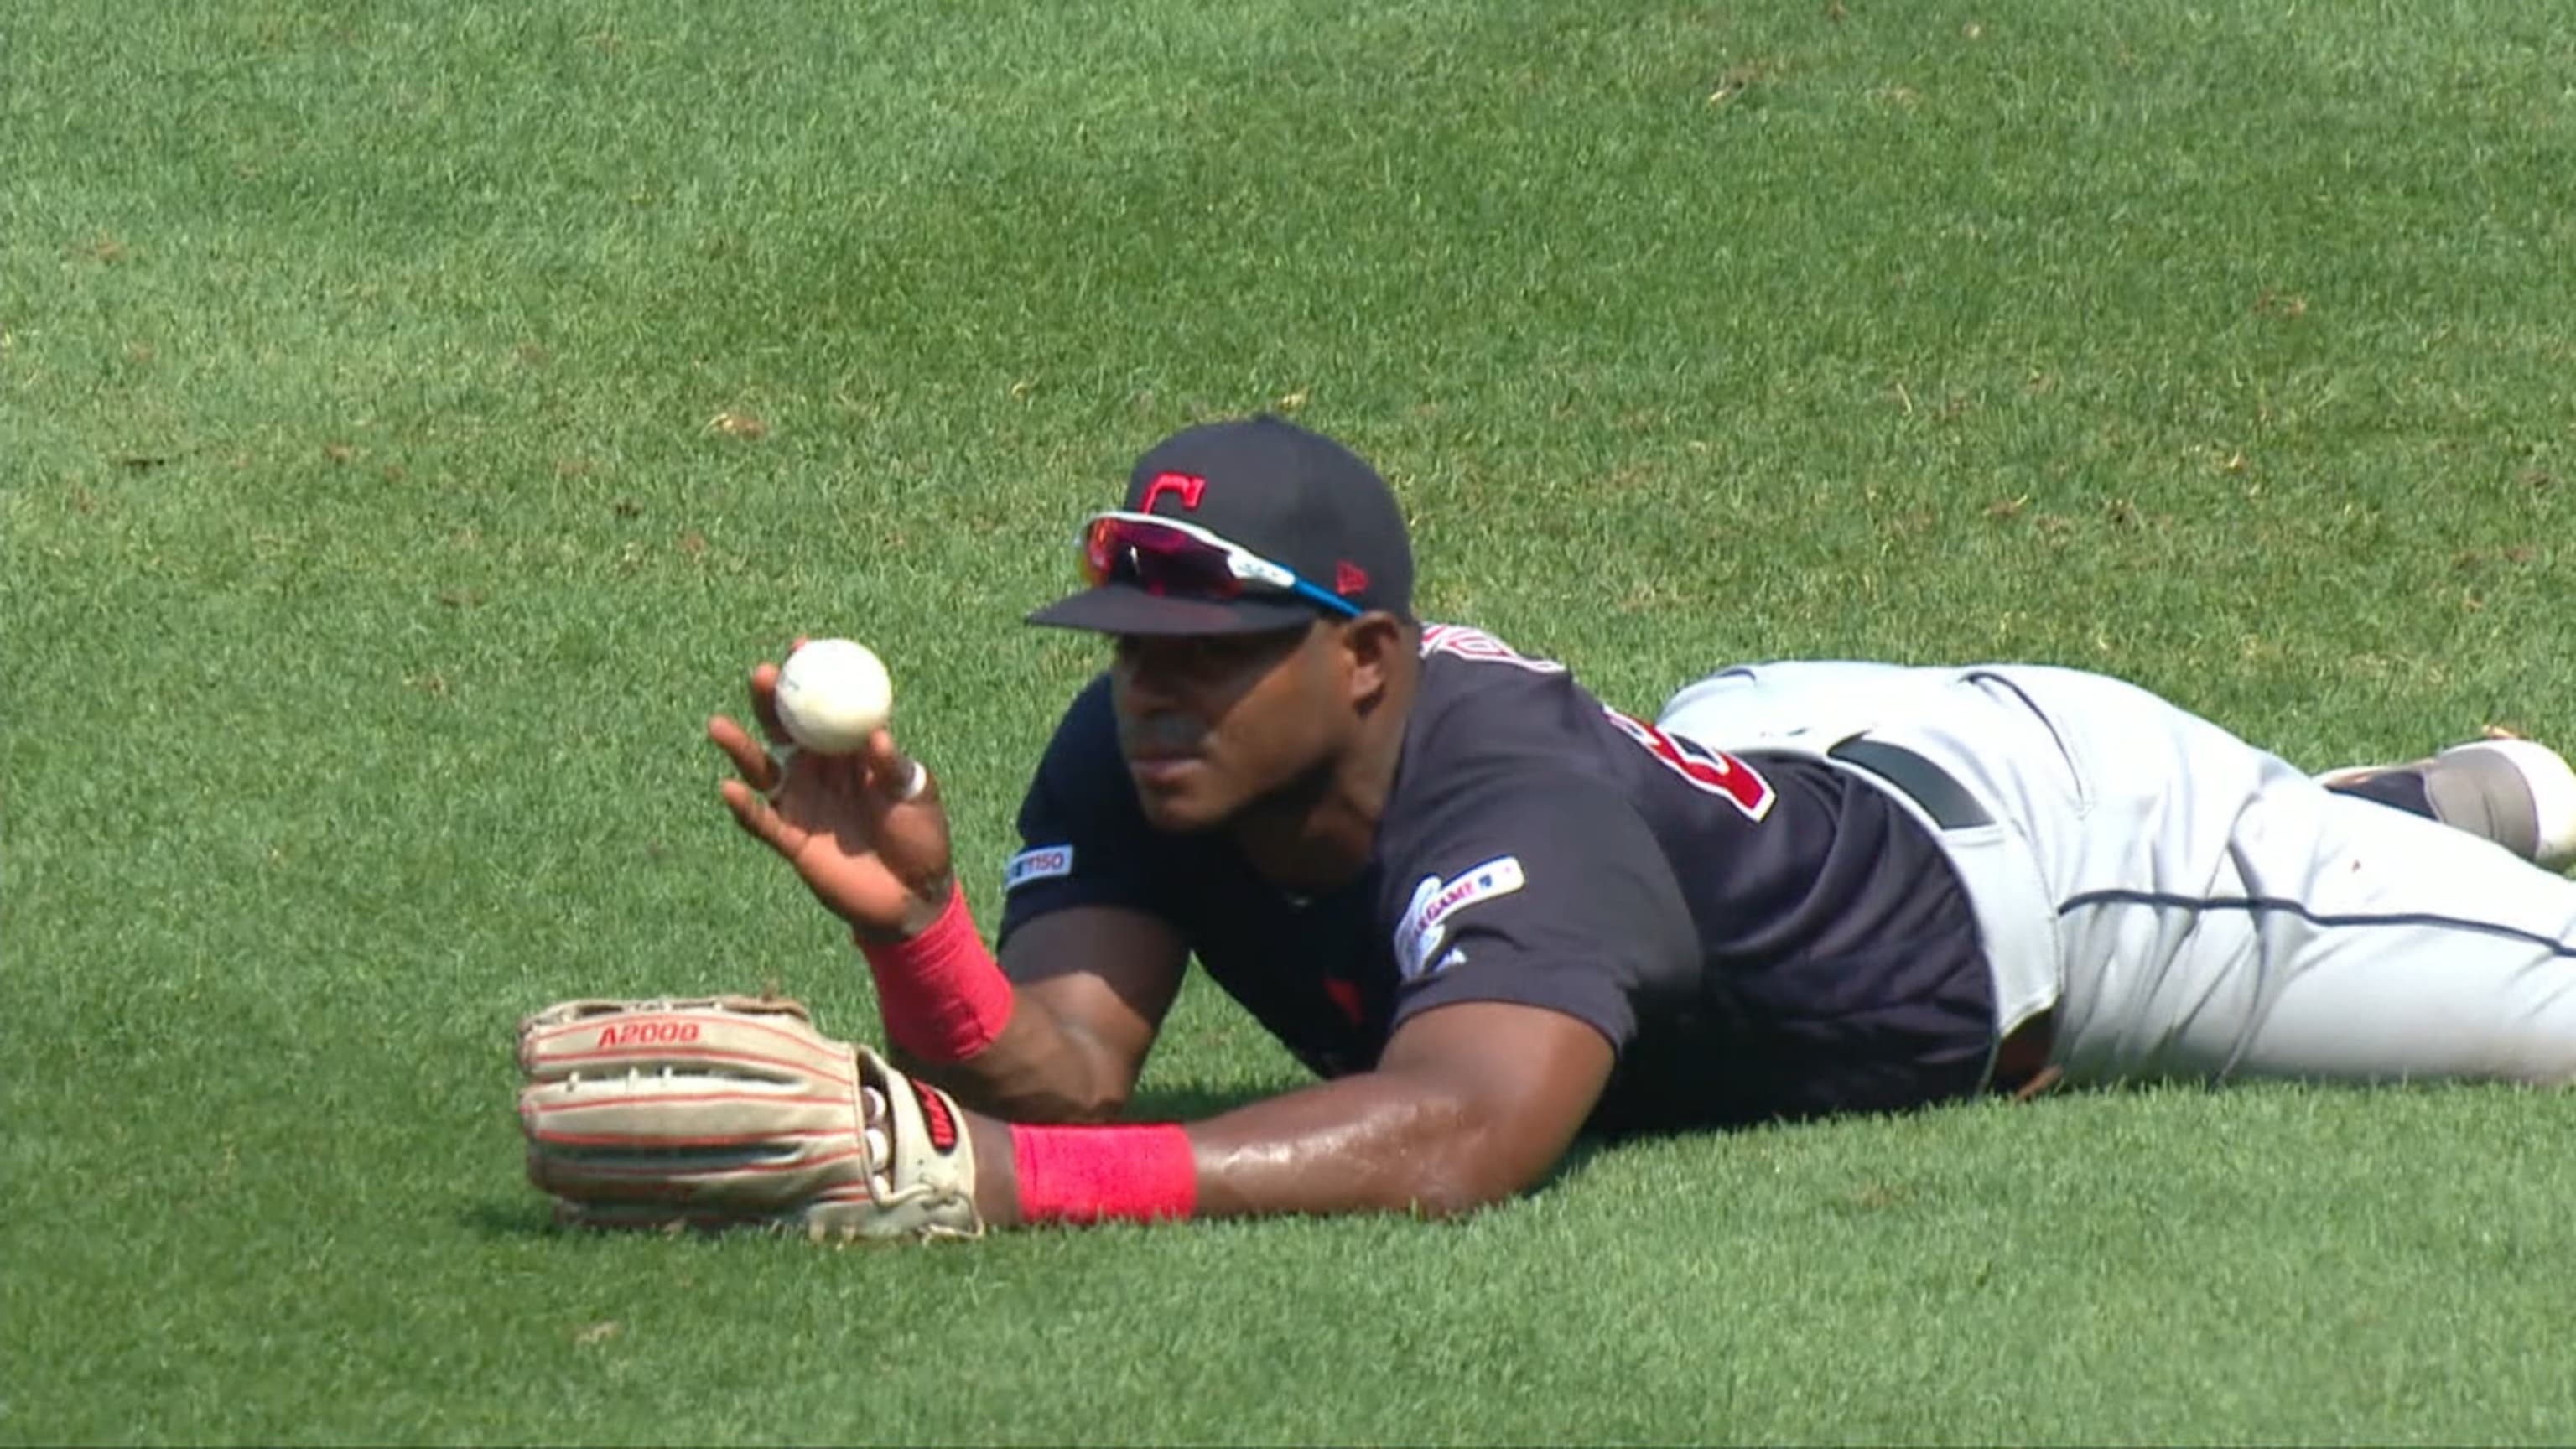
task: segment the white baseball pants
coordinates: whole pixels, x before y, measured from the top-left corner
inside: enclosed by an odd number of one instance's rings
[[[1679,691],[1660,716],[1663,728],[1722,750],[1785,750],[1814,755],[1861,734],[1915,752],[1955,778],[1994,821],[1976,830],[1939,832],[1975,903],[1997,987],[2001,1034],[2043,1010],[2055,1011],[2052,1061],[2071,1081],[2262,1076],[2375,1081],[2438,1077],[2560,1082],[2576,1079],[2576,885],[2475,836],[2384,805],[2329,792],[2296,767],[2137,687],[2100,675],[2046,666],[1919,668],[1852,662],[1780,662],[1731,667]]]

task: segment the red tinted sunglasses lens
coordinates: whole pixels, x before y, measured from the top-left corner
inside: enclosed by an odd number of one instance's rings
[[[1087,536],[1084,561],[1086,580],[1095,586],[1115,580],[1135,583],[1154,593],[1230,599],[1241,594],[1243,585],[1230,568],[1223,551],[1177,530],[1126,519],[1095,520]]]

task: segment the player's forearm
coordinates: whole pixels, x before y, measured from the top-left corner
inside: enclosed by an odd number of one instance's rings
[[[1124,1104],[1128,1082],[1092,1041],[1007,978],[978,935],[960,891],[934,921],[900,942],[859,939],[878,989],[885,1042],[903,1069],[945,1088],[972,1109],[1024,1122],[1079,1122],[1107,1120]]]
[[[1379,1072],[1353,1076],[1251,1104],[1189,1127],[1202,1217],[1406,1211],[1435,1218],[1453,1215],[1508,1198],[1537,1182],[1553,1164],[1560,1147],[1522,1142],[1494,1108],[1436,1081]]]
[[[1126,1104],[1130,1082],[1077,1027],[1063,1023],[1029,992],[1016,992],[1007,1021],[989,1045],[969,1058],[934,1062],[898,1045],[890,1052],[900,1067],[953,1093],[967,1108],[1012,1122],[1047,1124],[1096,1123],[1113,1121]]]
[[[1367,1073],[1263,1101],[1196,1124],[1119,1127],[1053,1127],[980,1120],[972,1124],[977,1141],[979,1211],[995,1226],[1162,1218],[1403,1212],[1443,1218],[1505,1199],[1541,1179],[1562,1151],[1562,1142],[1531,1141],[1489,1108],[1433,1082]]]
[[[1508,1002],[1467,1001],[1419,1013],[1393,1035],[1376,1070],[1261,1101],[1188,1126],[1043,1127],[984,1122],[977,1134],[978,1161],[996,1169],[977,1183],[977,1202],[992,1222],[1085,1222],[1204,1216],[1402,1212],[1447,1217],[1507,1198],[1539,1182],[1558,1162],[1605,1089],[1616,1056],[1612,1040],[1577,1017]]]

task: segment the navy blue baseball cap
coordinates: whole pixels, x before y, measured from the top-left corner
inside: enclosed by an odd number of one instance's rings
[[[1378,610],[1409,617],[1412,561],[1404,516],[1387,484],[1373,468],[1339,443],[1274,415],[1196,425],[1160,442],[1134,464],[1122,506],[1089,519],[1081,540],[1087,588],[1027,616],[1031,624],[1127,635],[1175,635],[1259,632]]]

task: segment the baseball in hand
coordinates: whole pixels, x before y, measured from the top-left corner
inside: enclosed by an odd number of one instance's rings
[[[779,720],[798,745],[821,754],[846,754],[861,749],[870,735],[887,724],[891,706],[891,683],[886,667],[874,652],[854,641],[836,638],[811,641],[792,652],[780,670],[775,696]]]

